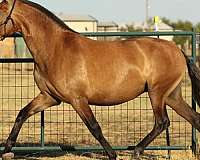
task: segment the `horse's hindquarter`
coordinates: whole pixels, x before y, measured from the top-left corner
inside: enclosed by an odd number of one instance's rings
[[[143,50],[148,60],[148,63],[151,68],[150,69],[150,73],[147,78],[148,87],[149,91],[153,91],[160,90],[167,96],[167,94],[173,90],[181,81],[185,72],[186,68],[186,64],[185,59],[179,48],[172,42],[166,41],[167,40],[148,38],[150,39],[141,39],[138,43]]]

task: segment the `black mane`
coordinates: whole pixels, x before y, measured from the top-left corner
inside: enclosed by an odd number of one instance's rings
[[[47,9],[36,3],[26,0],[21,0],[22,2],[35,8],[39,10],[43,13],[48,17],[54,20],[61,28],[69,30],[75,33],[79,33],[75,31],[69,27],[60,19],[50,11]]]

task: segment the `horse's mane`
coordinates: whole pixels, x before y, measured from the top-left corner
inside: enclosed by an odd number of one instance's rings
[[[61,28],[66,29],[72,32],[77,33],[79,33],[75,31],[69,27],[60,19],[50,11],[47,9],[36,3],[26,0],[21,0],[22,2],[35,8],[39,10],[43,13],[48,17],[54,20]]]

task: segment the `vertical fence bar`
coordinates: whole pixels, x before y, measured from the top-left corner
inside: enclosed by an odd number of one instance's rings
[[[196,61],[196,34],[194,30],[193,29],[192,40],[192,60],[194,64]],[[192,125],[192,151],[195,155],[196,154],[197,148],[197,141],[196,130]],[[192,87],[192,108],[195,112],[196,110],[196,103],[194,97],[194,90]]]
[[[170,137],[169,126],[166,130],[166,142],[168,147],[170,148]],[[168,153],[168,159],[171,159],[171,150],[169,148]],[[160,39],[160,36],[158,34],[157,38]]]
[[[41,114],[41,137],[40,144],[41,142],[41,147],[44,147],[45,146],[45,142],[44,137],[45,137],[44,130],[44,125],[45,127],[44,120],[44,111],[42,111]]]

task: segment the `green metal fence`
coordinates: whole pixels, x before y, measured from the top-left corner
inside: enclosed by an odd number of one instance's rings
[[[70,105],[64,103],[57,107],[53,107],[30,118],[24,125],[19,136],[16,147],[12,148],[14,152],[31,152],[54,151],[72,151],[84,152],[101,151],[102,149],[96,140],[92,137],[87,129]],[[119,105],[110,107],[100,106],[91,106],[94,113],[102,128],[104,134],[115,150],[132,150],[137,143],[152,129],[154,123],[154,119],[150,103],[147,94],[144,94],[132,101]],[[35,97],[39,91],[34,82],[32,74],[34,67],[33,59],[29,58],[17,59],[0,59],[0,119],[0,138],[2,143],[0,150],[3,151],[3,147],[6,139],[12,127],[18,111]],[[170,136],[170,147],[166,143],[166,134],[165,132],[156,139],[151,145],[146,148],[148,150],[184,150],[191,149],[196,152],[197,141],[196,132],[189,124],[170,109],[168,107],[168,112],[171,123],[169,130]],[[122,32],[115,32],[113,33],[84,33],[84,35],[89,37],[108,36],[126,37],[135,36],[190,36],[192,41],[192,49],[191,56],[195,62],[196,48],[196,36],[195,32]],[[192,97],[192,92],[190,82],[187,73],[186,73],[183,85],[183,95],[185,100],[196,110],[196,105]],[[21,36],[17,34],[13,36]]]

